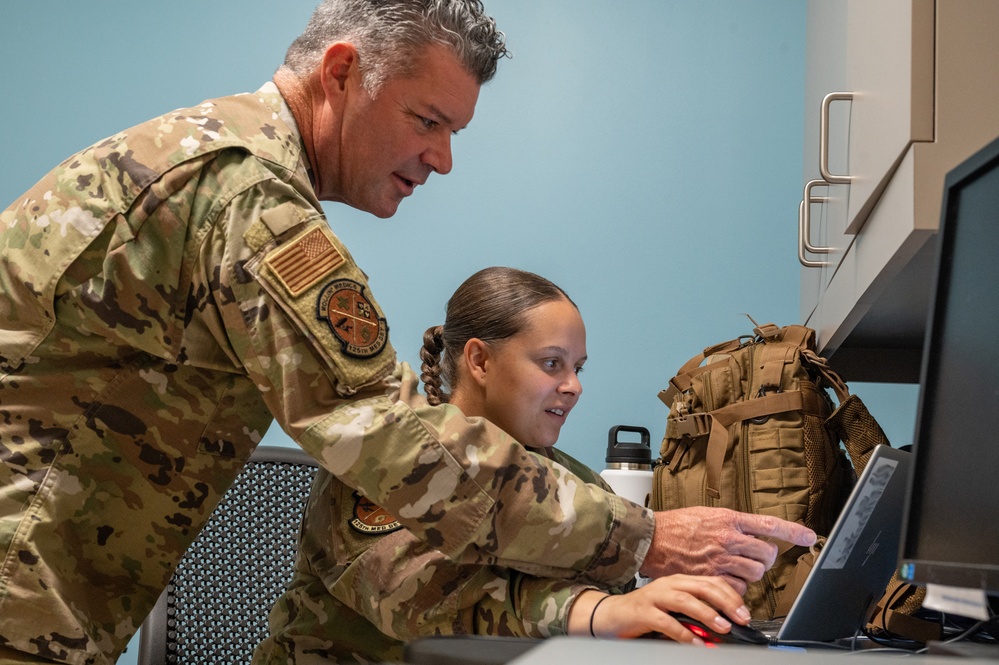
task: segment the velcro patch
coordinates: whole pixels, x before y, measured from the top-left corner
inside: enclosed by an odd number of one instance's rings
[[[351,527],[359,532],[367,534],[387,534],[402,528],[401,524],[390,514],[382,508],[356,492],[353,492],[355,500],[353,511],[353,517],[349,522]]]
[[[317,219],[315,224],[285,231],[295,235],[276,248],[269,240],[245,266],[247,272],[257,278],[259,284],[297,329],[304,333],[304,339],[331,370],[339,393],[347,395],[389,374],[395,363],[395,353],[388,338],[388,325],[373,295],[367,287],[364,274],[354,263],[349,252],[339,241],[323,219]],[[307,238],[311,238],[303,247],[315,246],[322,255],[335,258],[322,265],[318,259],[309,259],[306,252],[305,262],[314,267],[324,265],[307,278],[286,271],[279,277],[283,262],[278,260],[289,246]],[[334,252],[323,254],[327,239]],[[347,292],[334,299],[336,293],[345,288]]]
[[[328,230],[322,225],[318,226],[274,252],[266,258],[265,262],[282,285],[292,297],[296,297],[328,275],[345,261],[327,234]]]
[[[388,329],[386,320],[380,316],[374,305],[365,294],[365,287],[357,282],[349,279],[337,279],[324,286],[318,297],[316,315],[318,320],[326,320],[333,334],[339,342],[344,355],[359,358],[369,358],[377,355],[385,348],[388,338]]]

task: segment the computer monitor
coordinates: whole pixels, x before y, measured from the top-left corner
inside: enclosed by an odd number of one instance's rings
[[[946,178],[937,252],[937,274],[931,297],[924,347],[912,469],[900,547],[901,576],[916,583],[978,589],[999,596],[999,268],[999,138],[951,171]]]

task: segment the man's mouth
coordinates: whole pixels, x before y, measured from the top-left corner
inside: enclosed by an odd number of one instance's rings
[[[396,177],[411,190],[424,183],[422,181],[408,178],[398,173],[394,173]]]
[[[392,174],[397,180],[404,196],[408,196],[412,194],[419,183],[403,176],[397,173]]]
[[[558,409],[556,408],[554,409],[547,409],[546,411],[554,414],[561,417],[565,415],[565,413],[562,409]]]

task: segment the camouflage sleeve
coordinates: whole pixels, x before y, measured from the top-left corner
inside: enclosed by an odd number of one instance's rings
[[[457,564],[404,529],[382,537],[351,564],[329,589],[333,596],[365,618],[386,635],[405,641],[428,635],[468,634],[543,637],[566,634],[568,611],[572,602],[581,591],[589,587],[568,581],[535,577],[508,568]]]
[[[327,485],[336,496],[331,502],[333,519],[326,525],[314,521],[308,526],[326,529],[333,539],[323,547],[306,549],[331,553],[348,563],[339,575],[324,575],[333,596],[369,621],[383,633],[403,641],[430,634],[468,634],[546,637],[567,633],[568,612],[575,597],[583,590],[592,587],[566,581],[532,576],[509,568],[457,564],[404,530],[380,536],[376,527],[359,524],[358,502],[343,494],[343,486],[335,482]],[[553,471],[561,476],[569,473],[565,466],[553,462]],[[595,477],[592,471],[579,464],[580,475]],[[562,461],[575,462],[572,458],[558,456]],[[393,522],[382,520],[380,528]]]
[[[481,419],[466,419],[456,408],[429,406],[417,392],[415,375],[397,364],[387,337],[387,326],[362,273],[319,212],[293,196],[288,185],[273,178],[257,183],[230,204],[204,246],[205,268],[225,297],[218,305],[230,345],[284,430],[333,474],[391,512],[416,535],[457,561],[512,567],[530,573],[553,577],[574,575],[618,585],[633,577],[650,545],[654,522],[650,511],[554,470],[496,427]]]

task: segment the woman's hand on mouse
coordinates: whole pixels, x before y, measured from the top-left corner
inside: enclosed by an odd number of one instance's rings
[[[638,637],[653,633],[681,642],[698,643],[704,642],[671,616],[671,612],[681,613],[698,620],[721,633],[727,633],[732,627],[723,614],[744,625],[752,618],[740,595],[722,578],[684,575],[672,575],[652,580],[646,585],[626,594],[610,595],[594,590],[583,592],[574,602],[569,615],[569,634],[619,638]]]

